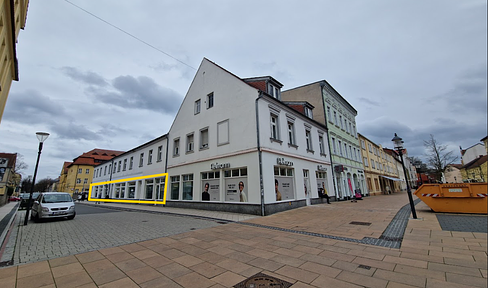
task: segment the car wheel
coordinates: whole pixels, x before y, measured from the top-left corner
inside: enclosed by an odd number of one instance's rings
[[[31,220],[33,220],[35,222],[39,222],[39,218],[38,214],[36,214],[32,213],[31,216]]]
[[[74,215],[70,216],[67,217],[68,220],[71,220],[75,218],[76,214],[76,212]]]

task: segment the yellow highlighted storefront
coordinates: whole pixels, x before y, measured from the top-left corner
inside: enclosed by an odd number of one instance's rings
[[[107,202],[126,203],[149,204],[166,204],[167,186],[168,173],[160,173],[162,174],[157,174],[141,176],[137,177],[127,178],[95,183],[90,184],[90,187],[88,195],[88,201],[100,201]],[[111,187],[118,184],[134,183],[137,181],[145,180],[146,181],[153,181],[153,179],[160,179],[164,179],[164,183],[158,183],[159,187],[164,186],[162,195],[158,195],[159,190],[161,189],[156,189],[156,193],[157,197],[154,199],[136,199],[132,198],[135,197],[129,192],[129,196],[127,199],[125,192],[125,187],[124,185],[122,194],[116,194],[117,196],[124,195],[121,197],[116,197],[116,199],[110,198],[106,198],[92,197],[92,191],[95,187],[96,190],[99,186],[106,187]],[[153,190],[150,194],[152,198]]]

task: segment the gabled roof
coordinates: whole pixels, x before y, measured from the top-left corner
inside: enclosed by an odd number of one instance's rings
[[[461,167],[464,169],[469,169],[478,167],[485,163],[488,159],[488,155],[483,155],[485,156],[480,156],[477,158],[468,163]]]
[[[86,152],[79,156],[74,159],[73,160],[66,168],[70,167],[74,165],[84,165],[95,166],[107,160],[109,160],[125,152],[123,151],[100,149],[96,148],[88,152]]]

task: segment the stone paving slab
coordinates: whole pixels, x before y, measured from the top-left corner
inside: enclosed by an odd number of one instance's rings
[[[487,287],[487,233],[443,231],[434,212],[420,202],[417,206],[418,220],[409,219],[401,248],[389,248],[325,238],[262,227],[232,223],[151,240],[23,265],[0,269],[0,283],[6,287],[22,287],[36,278],[36,286],[55,287],[233,287],[247,278],[260,273],[289,282],[293,288],[308,287],[380,287],[384,288],[405,287],[443,288],[458,287]],[[406,193],[398,195],[381,195],[367,198],[359,203],[340,202],[297,209],[251,220],[249,222],[266,226],[321,233],[325,231],[331,235],[361,239],[365,237],[379,237],[375,230],[383,232],[391,221],[401,207],[408,203]],[[369,222],[371,229],[349,225],[351,221]],[[336,211],[342,219],[335,219],[329,210]],[[387,221],[374,214],[381,214]]]
[[[473,232],[488,233],[488,216],[484,215],[455,215],[441,214],[437,214],[436,217],[443,230],[451,231],[468,232]]]

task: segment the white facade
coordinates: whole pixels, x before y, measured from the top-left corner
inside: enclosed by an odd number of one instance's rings
[[[462,159],[461,161],[463,165],[465,165],[478,158],[478,157],[486,155],[486,149],[484,145],[480,143],[478,143],[466,149],[462,155]]]
[[[318,191],[323,182],[327,189],[333,186],[330,171],[330,157],[326,139],[327,135],[326,127],[289,107],[279,100],[281,84],[271,77],[248,79],[241,79],[204,58],[169,132],[168,171],[170,178],[168,189],[167,206],[183,206],[189,203],[200,202],[195,206],[205,209],[215,209],[258,214],[268,214],[318,201]],[[276,179],[281,200],[277,199],[275,188]],[[289,138],[289,129],[290,125],[292,137],[291,144]],[[209,195],[204,192],[207,182]],[[241,193],[239,184],[245,184]],[[256,87],[261,86],[267,91],[262,91]],[[318,152],[321,146],[324,153]],[[322,140],[320,145],[319,134]]]
[[[162,136],[150,141],[95,167],[93,178],[93,183],[132,178],[136,177],[166,173],[166,161],[167,135]],[[91,198],[97,198],[124,199],[129,200],[133,199],[146,200],[162,200],[163,196],[165,180],[164,177],[155,177],[153,178],[143,179],[131,181],[124,181],[119,183],[94,186],[91,192]]]

